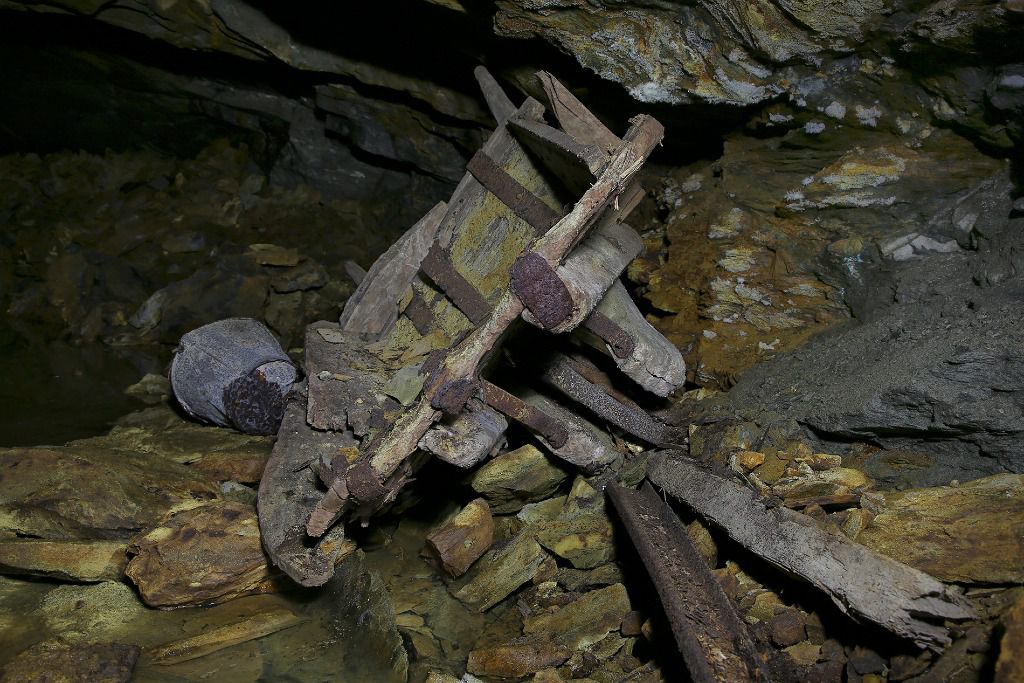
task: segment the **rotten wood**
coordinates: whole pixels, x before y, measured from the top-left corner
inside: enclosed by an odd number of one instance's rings
[[[681,453],[667,450],[651,460],[647,476],[657,486],[692,509],[703,518],[723,530],[735,541],[774,566],[800,578],[827,594],[843,612],[878,625],[895,635],[913,642],[919,647],[939,651],[951,642],[945,620],[960,621],[974,617],[973,609],[963,597],[927,574],[872,551],[841,534],[831,533],[810,517],[783,507],[770,507],[762,496],[734,480],[722,478],[704,470]]]
[[[534,315],[533,300],[529,297],[530,287],[520,288],[513,273],[513,285],[528,309],[523,318],[554,333],[562,333],[570,331],[582,323],[594,310],[631,261],[644,250],[642,240],[631,227],[613,219],[603,221],[565,260],[554,272],[561,284],[559,291],[564,291],[567,302],[558,309],[564,312],[556,322],[550,315],[547,320],[541,320]]]
[[[626,404],[606,391],[604,387],[590,381],[580,372],[576,362],[562,354],[555,354],[543,371],[541,376],[543,380],[570,398],[586,407],[612,424],[652,445],[663,445],[667,432],[664,424],[658,422],[645,411],[634,404]]]
[[[558,457],[590,473],[597,472],[618,459],[620,455],[609,435],[581,416],[541,394],[531,391],[521,391],[519,397],[524,403],[545,415],[547,419],[559,425],[565,434],[564,440],[559,444],[547,438],[545,434],[535,430],[535,435],[545,448]]]
[[[594,145],[608,152],[612,152],[617,148],[621,141],[581,102],[561,83],[548,72],[541,71],[536,74],[544,90],[550,106],[561,128],[579,142]]]
[[[308,383],[307,422],[316,429],[339,431],[350,429],[358,436],[365,436],[373,430],[383,406],[384,388],[390,374],[389,369],[376,357],[366,351],[366,345],[358,335],[341,331],[339,324],[321,321],[307,327],[304,349],[305,355],[304,367]]]
[[[653,582],[692,680],[696,683],[710,683],[724,681],[768,681],[768,676],[746,627],[719,583],[711,573],[704,558],[699,554],[680,520],[649,483],[645,482],[640,490],[631,490],[612,482],[606,489],[614,507]]]
[[[474,74],[483,95],[488,108],[496,122],[500,125],[509,119],[516,112],[516,107],[488,70],[482,65],[474,68]]]
[[[343,331],[367,336],[375,339],[393,324],[399,313],[398,304],[418,271],[421,263],[434,241],[442,219],[447,209],[447,204],[442,201],[437,204],[415,224],[377,260],[359,283],[357,289],[347,301],[340,317],[339,322]]]
[[[305,586],[321,586],[334,574],[335,562],[344,550],[344,530],[340,525],[314,542],[307,542],[306,525],[309,512],[324,496],[318,484],[318,466],[324,460],[330,461],[342,449],[354,447],[357,443],[351,433],[313,430],[306,422],[306,395],[297,388],[289,397],[284,416],[272,454],[266,465],[260,482],[258,498],[258,517],[263,546],[273,563],[299,584]]]
[[[512,117],[507,123],[509,129],[523,145],[573,193],[582,194],[595,179],[609,159],[608,154],[597,146],[579,142],[565,132],[538,121]]]
[[[503,441],[504,434],[508,427],[508,422],[502,414],[477,400],[472,398],[469,402],[465,411],[450,419],[439,423],[430,428],[419,443],[419,447],[443,461],[465,469],[472,467],[494,453]]]

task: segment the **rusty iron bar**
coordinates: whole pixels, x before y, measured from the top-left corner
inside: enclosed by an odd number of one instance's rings
[[[537,432],[555,449],[563,447],[568,439],[568,433],[564,425],[536,407],[526,403],[517,397],[484,379],[482,383],[482,392],[483,400],[486,404],[510,418]]]
[[[607,343],[616,357],[621,358],[629,358],[635,350],[635,340],[619,325],[599,311],[594,311],[583,323],[584,327],[599,337]]]
[[[662,445],[665,440],[666,430],[664,425],[655,421],[647,412],[635,405],[625,404],[605,391],[601,386],[590,381],[580,373],[573,361],[564,356],[556,355],[543,370],[542,379],[569,397],[621,429],[653,445]]]
[[[561,219],[561,215],[522,185],[502,168],[482,150],[478,150],[467,164],[467,171],[489,192],[497,197],[501,202],[533,228],[536,235],[542,235]]]

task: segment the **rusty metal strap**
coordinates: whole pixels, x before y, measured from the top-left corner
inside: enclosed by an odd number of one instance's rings
[[[635,349],[635,341],[622,327],[599,311],[594,311],[584,322],[584,326],[603,340],[611,347],[612,351],[617,358],[627,358],[632,355]]]
[[[510,418],[522,424],[541,435],[555,449],[561,448],[568,441],[568,433],[566,427],[556,419],[488,381],[482,381],[482,397],[486,404]]]
[[[472,158],[466,168],[482,186],[497,197],[500,201],[531,226],[537,235],[543,234],[562,218],[559,214],[511,176],[480,149]]]
[[[409,303],[403,312],[413,325],[420,335],[425,336],[434,328],[435,318],[432,308],[425,300],[420,292],[414,290],[413,295]]]
[[[479,325],[490,315],[491,307],[476,288],[463,277],[456,269],[443,249],[435,242],[430,248],[426,256],[421,263],[421,269],[474,324]]]
[[[714,683],[722,681],[767,681],[767,674],[746,628],[724,591],[694,546],[678,517],[660,498],[651,484],[645,482],[640,490],[634,491],[612,483],[607,490],[613,505],[655,586],[692,680],[696,683]]]

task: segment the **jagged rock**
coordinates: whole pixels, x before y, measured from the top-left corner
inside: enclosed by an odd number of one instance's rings
[[[169,381],[165,376],[151,373],[147,373],[139,382],[125,389],[125,394],[134,397],[147,404],[152,405],[163,403],[167,401],[171,394],[171,389]]]
[[[150,606],[167,608],[223,602],[244,595],[275,590],[274,575],[263,552],[255,510],[250,507],[231,502],[217,502],[170,515],[159,525],[143,532],[132,541],[131,551],[134,555],[125,572],[138,587],[143,598]]]
[[[497,456],[484,465],[474,473],[470,482],[474,490],[487,500],[496,515],[519,511],[525,504],[546,499],[566,480],[568,474],[559,467],[546,455],[530,444]]]
[[[1018,559],[1024,555],[1024,544],[1019,531],[1024,521],[1024,475],[1005,474],[991,476],[954,486],[876,493],[865,505],[875,517],[856,537],[857,541],[868,547],[930,574],[944,581],[962,583],[1016,583],[1024,581],[1024,569]]]
[[[477,499],[467,505],[437,530],[430,534],[427,539],[427,547],[448,574],[453,577],[458,577],[465,573],[475,561],[490,548],[494,534],[494,525],[488,504],[482,499]]]
[[[929,258],[954,260],[944,272],[935,261],[927,271],[942,272],[942,285],[933,277],[926,294],[891,306],[872,320],[817,339],[797,351],[764,364],[748,372],[729,395],[732,404],[753,411],[768,409],[779,417],[797,420],[810,428],[819,439],[868,440],[888,448],[921,452],[927,457],[911,480],[915,486],[934,485],[1024,468],[1024,449],[1018,435],[1024,432],[1023,363],[1015,349],[1021,348],[1021,331],[1015,322],[1020,302],[1013,282],[982,289],[969,283],[971,269],[984,267],[984,261],[974,261],[969,268],[955,255]]]
[[[35,539],[0,540],[0,573],[11,574],[25,574],[67,581],[116,581],[122,579],[127,565],[127,543],[119,541],[69,540],[51,541]]]
[[[568,560],[576,569],[590,569],[606,563],[616,555],[612,538],[614,530],[605,510],[603,495],[588,484],[582,477],[577,477],[562,510],[555,519],[538,523],[535,528],[537,540],[546,548],[563,559]]]
[[[613,585],[586,593],[575,601],[550,613],[526,618],[524,622],[524,633],[528,635],[544,635],[548,642],[554,642],[566,645],[575,650],[587,647],[601,640],[614,630],[618,630],[623,619],[631,609],[625,588],[621,583]]]
[[[567,590],[573,592],[583,592],[588,589],[610,585],[623,582],[623,574],[621,568],[616,563],[609,563],[589,570],[582,570],[565,567],[559,567],[556,573],[556,581]]]
[[[467,577],[467,581],[455,590],[454,596],[472,608],[482,612],[498,603],[532,578],[547,555],[528,530],[523,530],[502,546],[494,548],[478,561]]]
[[[204,477],[184,466],[166,459],[84,443],[62,448],[20,448],[0,450],[0,528],[39,538],[54,539],[92,538],[127,539],[171,510],[192,507],[219,497],[215,485]]]
[[[40,642],[21,652],[6,664],[0,677],[1,683],[127,683],[132,677],[132,673],[140,652],[137,646],[111,643],[107,644],[69,644],[57,639]]]

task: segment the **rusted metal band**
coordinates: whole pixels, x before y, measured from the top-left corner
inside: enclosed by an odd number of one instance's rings
[[[490,313],[491,308],[480,292],[469,283],[455,268],[442,248],[435,242],[430,248],[427,255],[421,263],[422,270],[473,323],[477,325],[481,324]]]
[[[414,290],[412,298],[403,312],[413,325],[419,334],[426,336],[434,327],[435,320],[433,311],[424,299],[420,292]]]
[[[489,382],[483,381],[483,399],[486,404],[510,418],[538,433],[555,449],[563,447],[568,439],[568,433],[565,426],[554,418],[535,407],[526,403],[517,397]]]
[[[632,355],[635,349],[635,340],[620,326],[601,312],[595,310],[584,322],[585,327],[605,341],[611,348],[615,356],[619,358],[627,358]]]
[[[459,413],[465,408],[466,404],[479,390],[479,382],[473,379],[458,379],[443,383],[436,390],[430,398],[432,407],[449,415],[454,415]]]
[[[511,285],[514,293],[545,329],[551,330],[570,317],[573,311],[573,302],[567,287],[554,270],[542,256],[532,252],[526,252],[517,259],[511,268]]]
[[[370,502],[383,498],[387,492],[378,475],[367,460],[363,459],[357,462],[347,470],[345,477],[349,495],[360,503]]]
[[[517,181],[481,150],[472,157],[466,168],[480,184],[495,196],[518,216],[528,223],[538,235],[546,232],[562,218],[558,213]]]

